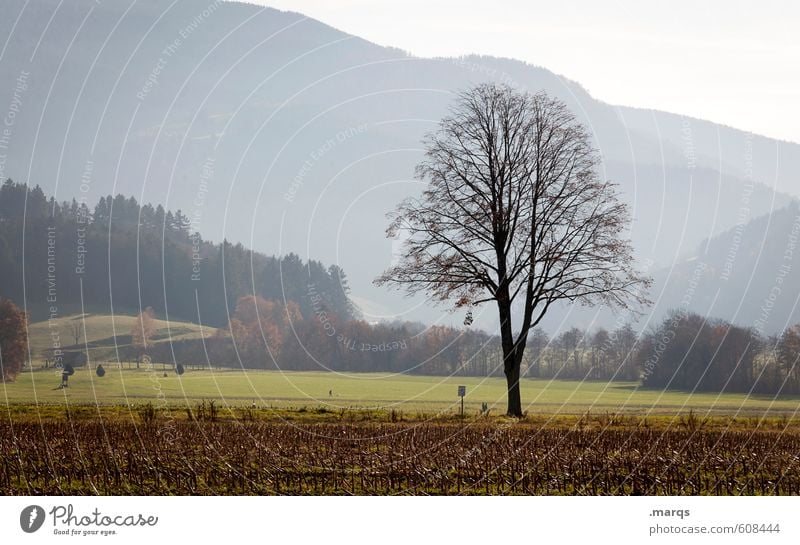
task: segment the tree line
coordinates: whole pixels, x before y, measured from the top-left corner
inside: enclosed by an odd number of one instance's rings
[[[432,326],[411,322],[370,323],[329,314],[323,305],[307,318],[296,303],[271,301],[257,295],[240,296],[228,325],[207,338],[154,342],[153,309],[144,309],[131,329],[131,344],[119,347],[120,359],[137,360],[146,353],[152,360],[179,368],[212,366],[251,369],[322,370],[345,372],[389,372],[428,375],[503,376],[503,348],[499,337],[478,329]],[[570,328],[551,337],[539,327],[533,330],[521,373],[526,378],[617,381],[635,381],[647,388],[705,392],[736,392],[766,394],[800,394],[800,323],[778,334],[762,335],[756,330],[686,312],[674,311],[659,325],[639,334],[629,323],[612,330]],[[8,299],[0,301],[0,352],[3,380],[12,379],[19,373],[27,356],[25,314]]]
[[[135,313],[150,306],[157,315],[215,326],[226,326],[239,298],[247,294],[256,294],[268,299],[295,302],[303,316],[313,315],[309,286],[323,299],[330,312],[345,318],[354,318],[358,312],[350,300],[346,274],[336,265],[326,266],[315,260],[305,261],[293,253],[282,257],[268,256],[227,241],[216,243],[204,240],[199,233],[192,231],[190,219],[180,210],[172,211],[149,204],[140,205],[135,198],[121,195],[101,197],[93,208],[75,200],[60,202],[46,196],[39,186],[33,187],[7,179],[0,188],[0,296],[20,303],[24,300],[32,321],[81,312],[108,313],[121,313]]]
[[[255,296],[240,297],[228,328],[220,329],[214,337],[203,340],[194,339],[156,345],[153,356],[158,360],[189,364],[206,363],[255,369],[322,370],[349,372],[398,372],[427,375],[502,376],[504,371],[501,337],[477,329],[431,326],[411,322],[371,323],[318,313],[308,319],[302,315],[294,303],[282,304]],[[780,334],[761,336],[755,329],[675,310],[658,326],[639,334],[629,323],[612,330],[569,328],[552,337],[539,327],[534,329],[520,370],[523,378],[618,381],[635,381],[644,387],[688,391],[781,394],[800,394],[800,325],[792,326]]]
[[[788,327],[782,332],[764,335],[754,328],[743,327],[720,320],[685,312],[673,311],[659,326],[640,336],[637,343],[636,362],[641,371],[642,385],[654,388],[714,392],[726,391],[767,394],[800,394],[800,324]]]

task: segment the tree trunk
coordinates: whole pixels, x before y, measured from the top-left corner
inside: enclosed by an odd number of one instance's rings
[[[506,287],[500,289],[502,294],[498,299],[498,307],[500,320],[501,344],[503,353],[504,373],[507,379],[508,401],[507,415],[513,417],[522,417],[521,398],[519,380],[523,348],[515,344],[512,327],[510,301],[507,294]]]
[[[516,351],[509,356],[513,364],[505,366],[505,373],[507,381],[508,397],[508,402],[507,415],[513,417],[519,418],[523,416],[521,403],[520,382],[520,366],[521,358],[517,357]]]

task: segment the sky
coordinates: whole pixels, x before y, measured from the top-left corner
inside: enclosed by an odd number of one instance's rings
[[[581,83],[595,98],[614,104],[657,109],[697,117],[800,144],[800,2],[688,1],[569,1],[547,2],[518,0],[470,1],[440,0],[257,0],[262,5],[299,12],[344,31],[382,45],[397,47],[418,56],[454,56],[473,53],[516,58],[548,69]]]

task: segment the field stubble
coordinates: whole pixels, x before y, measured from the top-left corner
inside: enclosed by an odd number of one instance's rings
[[[800,432],[790,421],[746,422],[698,420],[691,416],[665,421],[603,415],[556,421],[542,417],[524,421],[491,418],[463,421],[422,419],[410,422],[394,411],[383,420],[374,415],[335,413],[296,418],[263,418],[242,408],[235,418],[226,418],[206,404],[172,417],[143,405],[131,419],[102,415],[81,418],[7,419],[0,426],[0,494],[124,494],[147,495],[182,494],[350,494],[383,495],[398,494],[677,495],[800,494]]]

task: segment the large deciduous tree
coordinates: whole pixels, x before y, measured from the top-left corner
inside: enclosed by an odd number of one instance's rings
[[[14,380],[21,371],[27,356],[27,321],[25,312],[10,300],[6,299],[0,299],[0,379],[4,382]]]
[[[626,205],[618,201],[615,185],[598,177],[599,158],[591,143],[589,134],[563,103],[543,93],[532,94],[493,84],[483,84],[460,94],[451,114],[441,121],[437,131],[425,137],[426,157],[417,167],[416,176],[427,185],[421,196],[404,200],[393,214],[387,234],[392,238],[402,234],[405,241],[400,261],[375,280],[379,285],[389,283],[413,293],[424,292],[437,301],[454,303],[456,308],[494,301],[497,306],[508,393],[508,415],[523,416],[519,384],[520,366],[530,330],[537,325],[554,302],[566,301],[626,308],[647,302],[642,291],[650,282],[635,270],[631,244],[622,236],[630,217]]]

